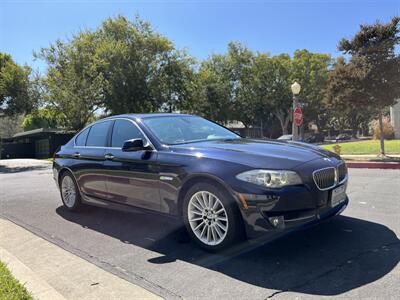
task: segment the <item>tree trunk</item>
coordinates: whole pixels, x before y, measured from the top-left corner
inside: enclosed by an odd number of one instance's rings
[[[382,111],[380,111],[379,115],[379,119],[380,137],[380,154],[381,156],[385,156],[384,141],[384,133],[383,120],[383,116]]]
[[[365,123],[365,121],[362,125],[362,136],[368,136],[369,134],[369,127],[368,123]]]
[[[353,121],[351,126],[352,132],[352,136],[353,138],[357,138],[357,134],[359,129],[358,124],[354,122]]]
[[[288,126],[291,118],[290,115],[287,115],[284,122],[284,127],[287,135],[288,130]]]
[[[278,119],[280,123],[282,131],[282,135],[286,135],[288,133],[287,130],[287,125],[285,121],[286,121],[283,115],[284,114],[279,113],[275,113],[275,115]]]
[[[320,127],[320,121],[318,115],[315,120],[316,130],[316,131],[314,132],[319,133]]]
[[[280,119],[279,119],[282,131],[282,135],[286,135],[288,134],[287,125],[286,125],[284,120]]]
[[[249,129],[248,125],[244,124],[245,128],[244,132],[245,136],[245,138],[249,138]]]
[[[305,134],[305,130],[304,125],[303,123],[300,127],[300,136],[301,140],[304,140]]]
[[[357,118],[357,114],[353,113],[352,113],[350,117],[350,125],[352,132],[352,137],[355,138],[357,137],[357,133],[359,128],[359,119]]]

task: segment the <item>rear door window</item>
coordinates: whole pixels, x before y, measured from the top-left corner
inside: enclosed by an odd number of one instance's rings
[[[105,121],[103,122],[97,123],[92,126],[91,127],[87,138],[86,145],[86,146],[91,147],[89,146],[96,147],[105,147],[107,143],[107,139],[108,131],[111,121]]]

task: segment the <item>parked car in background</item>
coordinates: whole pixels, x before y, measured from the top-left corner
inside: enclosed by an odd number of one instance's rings
[[[157,212],[153,218],[158,218],[160,213],[172,215],[182,219],[191,238],[203,248],[212,251],[227,247],[242,237],[250,238],[318,223],[342,212],[348,204],[346,190],[348,177],[345,162],[336,154],[312,145],[279,141],[246,139],[215,123],[196,116],[179,114],[129,114],[106,118],[89,125],[58,151],[53,164],[53,174],[60,191],[62,201],[66,209],[73,211],[79,210],[84,204],[127,210],[140,209],[148,213]]]
[[[343,133],[338,135],[337,135],[335,139],[337,141],[341,141],[350,140],[352,139],[351,135]]]
[[[324,135],[323,134],[315,133],[311,133],[303,139],[300,136],[298,141],[300,141],[308,143],[320,143],[324,141],[325,139]],[[292,139],[292,134],[286,134],[288,135],[283,135],[277,138],[277,140],[284,141],[291,141]]]
[[[321,133],[312,133],[305,138],[305,142],[312,143],[320,143],[324,142],[325,138],[325,136]]]
[[[277,138],[277,140],[284,141],[291,141],[293,136],[291,135],[293,134],[285,134],[287,135],[283,135]]]

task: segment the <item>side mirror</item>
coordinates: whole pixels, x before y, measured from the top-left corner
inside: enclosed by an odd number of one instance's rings
[[[123,143],[122,151],[127,152],[131,152],[135,151],[146,150],[150,149],[150,146],[148,142],[140,138],[136,139],[134,139],[128,140]]]

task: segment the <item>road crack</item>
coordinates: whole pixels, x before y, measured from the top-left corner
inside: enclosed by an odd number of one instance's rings
[[[270,299],[276,296],[277,295],[299,289],[314,283],[324,277],[329,275],[333,273],[344,266],[348,264],[348,261],[356,261],[368,254],[378,251],[383,248],[393,246],[400,245],[400,241],[395,241],[397,242],[393,242],[381,245],[372,249],[369,249],[361,252],[349,258],[348,258],[343,262],[334,266],[330,269],[320,274],[319,274],[312,278],[300,284],[292,286],[292,287],[285,289],[276,291],[265,298],[266,299]]]

